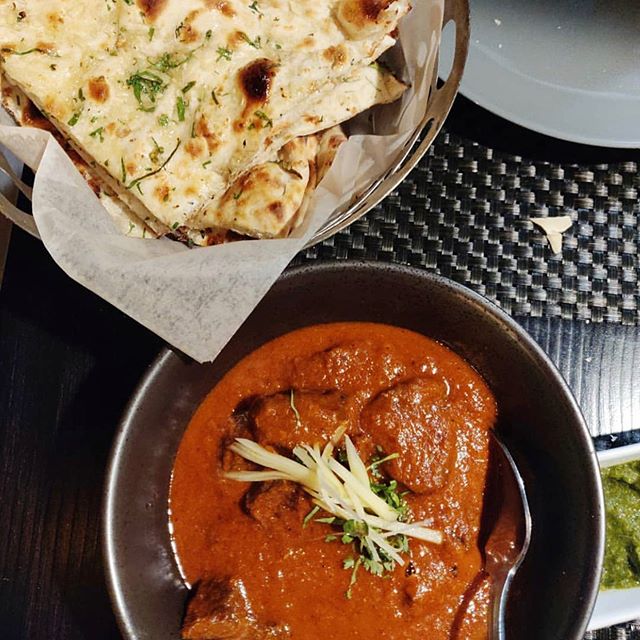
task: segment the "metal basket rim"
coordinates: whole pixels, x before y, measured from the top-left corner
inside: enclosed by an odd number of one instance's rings
[[[469,44],[469,26],[470,12],[468,0],[445,0],[442,31],[449,22],[454,22],[456,29],[456,36],[454,60],[449,76],[440,87],[437,86],[438,76],[438,59],[434,67],[428,106],[421,122],[394,161],[385,171],[362,192],[352,198],[351,203],[333,214],[304,247],[309,248],[334,235],[365,215],[391,193],[424,156],[441,129],[452,107],[458,92],[466,62]],[[415,146],[423,135],[422,141]]]

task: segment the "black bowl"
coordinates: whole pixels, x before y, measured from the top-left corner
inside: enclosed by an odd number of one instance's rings
[[[510,640],[582,639],[598,589],[604,544],[603,500],[596,456],[584,419],[564,380],[541,349],[511,318],[490,302],[462,286],[419,270],[379,263],[332,263],[294,268],[283,275],[213,364],[200,365],[170,350],[163,351],[144,377],[123,417],[112,453],[105,491],[103,540],[107,579],[117,617],[124,636],[130,640],[179,639],[179,627],[187,594],[176,566],[170,542],[167,512],[168,487],[174,457],[184,430],[197,406],[226,371],[263,343],[290,330],[317,323],[352,320],[381,322],[409,328],[443,342],[475,366],[492,388],[499,404],[500,420],[498,428],[513,453],[525,479],[533,520],[532,543],[527,557],[516,578],[508,605],[507,636]]]

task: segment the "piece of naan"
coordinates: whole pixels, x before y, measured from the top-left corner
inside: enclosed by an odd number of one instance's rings
[[[94,174],[94,169],[75,152],[49,122],[44,118],[25,94],[8,83],[0,75],[0,86],[3,107],[12,115],[18,124],[45,129],[55,136],[100,200],[123,235],[142,238],[158,236],[169,233],[190,244],[209,245],[224,242],[233,237],[228,232],[262,238],[284,237],[301,221],[308,208],[314,189],[330,167],[340,145],[347,139],[339,125],[310,136],[293,139],[282,148],[274,161],[256,166],[236,180],[221,199],[216,212],[211,212],[212,220],[208,229],[193,229],[183,226],[170,230],[148,226]]]
[[[375,104],[395,100],[406,87],[373,62],[396,41],[393,36],[399,20],[409,9],[408,0],[347,0],[313,1],[257,0],[251,3],[232,0],[18,0],[0,2],[0,46],[3,75],[30,98],[82,159],[127,221],[159,235],[183,228],[218,233],[221,228],[259,237],[275,237],[289,231],[298,213],[294,203],[303,201],[308,182],[305,171],[287,171],[280,155],[286,145],[344,121]],[[277,215],[260,214],[259,202],[273,204],[276,185],[283,188],[291,186],[291,199],[282,202]],[[292,146],[304,155],[310,143],[294,142]]]

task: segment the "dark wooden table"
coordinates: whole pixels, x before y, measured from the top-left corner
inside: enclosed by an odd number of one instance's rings
[[[14,229],[0,297],[0,640],[110,640],[120,638],[104,585],[99,538],[99,517],[105,464],[116,425],[132,390],[162,345],[162,341],[65,276],[38,242]],[[574,389],[589,422],[607,433],[640,424],[640,330],[635,327],[589,325],[557,320],[522,318],[521,322],[554,358]],[[493,145],[534,158],[605,162],[633,157],[634,153],[601,150],[558,142],[517,128],[460,99],[448,124],[452,131]],[[616,440],[640,441],[640,431]],[[604,435],[597,444],[608,447],[615,441]]]

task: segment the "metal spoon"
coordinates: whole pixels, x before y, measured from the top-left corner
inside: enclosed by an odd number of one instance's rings
[[[505,611],[508,594],[511,583],[529,548],[532,526],[531,517],[523,480],[509,451],[493,431],[490,443],[491,459],[491,475],[488,485],[490,498],[497,510],[493,510],[490,527],[484,546],[485,570],[492,582],[492,604],[489,614],[490,640],[505,640]]]

